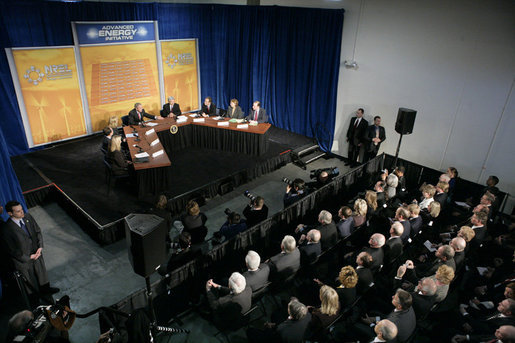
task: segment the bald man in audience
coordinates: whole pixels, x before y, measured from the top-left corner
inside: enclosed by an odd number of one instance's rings
[[[403,225],[399,222],[395,222],[391,225],[390,232],[390,237],[386,242],[384,246],[384,263],[389,264],[402,254],[403,250],[403,245],[401,237],[404,230]]]
[[[318,258],[322,251],[320,242],[321,236],[320,231],[315,229],[311,229],[307,234],[300,237],[299,244],[299,249],[301,257],[301,265],[308,265],[314,263]]]
[[[414,292],[411,292],[411,294],[413,301],[412,305],[416,315],[418,321],[422,320],[426,318],[435,302],[435,296],[437,289],[436,283],[433,279],[429,278],[422,278],[419,282]]]
[[[369,343],[382,342],[393,342],[396,337],[398,332],[397,327],[394,323],[387,319],[383,319],[376,324],[374,328],[374,333],[375,331],[376,337]]]
[[[295,238],[287,234],[283,239],[281,243],[281,252],[271,258],[268,263],[271,271],[270,276],[273,280],[282,280],[287,278],[295,274],[299,270],[300,266],[300,252],[296,245]]]
[[[357,266],[355,270],[358,276],[358,282],[356,286],[357,294],[363,294],[367,290],[374,281],[373,273],[370,268],[373,260],[371,255],[366,252],[361,252],[356,259],[356,264]]]
[[[455,254],[454,255],[454,259],[456,266],[456,270],[460,270],[464,262],[465,258],[466,240],[461,237],[456,237],[451,240],[450,245],[454,250]]]
[[[364,248],[362,251],[368,252],[372,257],[372,263],[370,267],[374,274],[379,271],[379,270],[383,264],[384,260],[384,253],[383,248],[386,240],[384,235],[378,233],[374,233],[369,240],[369,247]]]

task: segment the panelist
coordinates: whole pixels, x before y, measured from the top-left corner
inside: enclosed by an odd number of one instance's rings
[[[167,100],[168,100],[168,103],[164,104],[161,112],[161,116],[163,117],[167,117],[174,118],[182,114],[180,107],[178,103],[175,103],[175,99],[173,96],[169,96]]]
[[[146,117],[150,119],[164,119],[161,117],[157,117],[153,115],[146,113],[141,103],[135,103],[134,107],[135,108],[130,111],[128,115],[129,117],[129,125],[136,125],[144,121],[143,117]]]
[[[227,111],[227,116],[232,119],[243,119],[243,113],[241,107],[238,105],[239,103],[237,99],[231,99],[230,102],[230,106],[228,110]]]
[[[202,106],[201,113],[201,114],[203,117],[207,117],[216,115],[216,108],[215,104],[212,103],[212,98],[208,96],[208,97],[205,98],[204,103]]]
[[[261,104],[258,100],[253,103],[252,109],[246,119],[250,121],[256,121],[259,123],[264,123],[268,122],[268,117],[265,109],[261,108]]]

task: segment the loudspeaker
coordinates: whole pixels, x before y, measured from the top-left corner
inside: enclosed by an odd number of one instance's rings
[[[400,134],[412,134],[415,120],[417,111],[411,109],[403,108],[399,108],[396,122],[395,127],[396,132]]]
[[[160,264],[166,260],[166,235],[168,234],[165,221],[164,219],[158,216],[150,214],[131,214],[125,217],[125,228],[128,251],[129,259],[135,273],[144,277],[150,276]]]

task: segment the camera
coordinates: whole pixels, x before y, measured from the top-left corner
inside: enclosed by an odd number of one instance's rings
[[[227,208],[224,210],[224,213],[228,216],[232,214],[233,212],[231,209]]]
[[[293,181],[285,177],[280,180],[290,186],[294,185],[293,184]]]
[[[310,174],[310,178],[313,179],[317,179],[323,171],[328,173],[328,177],[329,179],[333,177],[335,177],[339,175],[339,169],[336,167],[331,167],[329,168],[324,168],[313,170],[311,170]]]
[[[251,200],[251,202],[254,202],[257,197],[258,196],[256,196],[248,191],[249,190],[246,190],[243,195]]]

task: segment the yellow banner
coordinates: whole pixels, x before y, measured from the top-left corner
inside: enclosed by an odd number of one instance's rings
[[[26,49],[12,51],[14,59],[32,135],[34,145],[38,145],[61,140],[86,134],[83,111],[73,47],[63,48]]]
[[[128,114],[136,102],[142,103],[147,112],[158,116],[161,106],[160,102],[156,50],[155,43],[138,43],[132,44],[93,46],[86,46],[80,47],[87,96],[93,131],[99,131],[108,124],[110,116],[114,115],[120,117]]]
[[[164,78],[165,98],[173,96],[183,112],[194,110],[199,108],[198,79],[198,66],[196,46],[196,40],[193,39],[189,40],[182,40],[161,42],[161,48]]]

